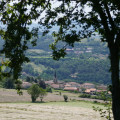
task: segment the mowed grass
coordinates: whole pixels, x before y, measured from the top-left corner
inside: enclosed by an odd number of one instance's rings
[[[99,113],[95,112],[90,106],[91,103],[87,103],[82,101],[78,102],[55,102],[37,103],[0,103],[0,116],[1,116],[0,120],[34,120],[105,120],[105,119],[100,117]]]
[[[56,91],[52,93],[48,93],[48,95],[44,98],[44,102],[42,103],[41,103],[39,98],[38,98],[36,103],[31,103],[31,98],[28,94],[26,90],[23,90],[23,96],[20,96],[18,95],[16,90],[2,89],[0,89],[0,116],[1,116],[0,120],[41,120],[104,120],[104,119],[100,117],[99,113],[94,111],[92,107],[94,107],[92,106],[104,108],[103,105],[94,103],[89,101],[86,101],[78,100],[77,94],[66,92],[65,92],[60,96],[58,91]],[[63,94],[67,94],[69,96],[69,100],[68,102],[64,102],[63,95],[62,97]],[[74,99],[74,100],[72,99],[73,97]]]

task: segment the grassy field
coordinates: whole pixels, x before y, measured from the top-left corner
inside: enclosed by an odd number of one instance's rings
[[[69,97],[69,102],[64,102],[63,96],[58,94],[60,92],[55,91],[51,94],[50,92],[44,99],[45,102],[41,103],[38,101],[40,101],[38,98],[37,103],[31,103],[31,99],[29,95],[27,93],[25,89],[23,92],[23,96],[21,96],[17,95],[16,90],[14,90],[0,89],[0,120],[103,120],[105,119],[101,118],[98,112],[93,111],[93,106],[98,106],[102,108],[103,108],[103,105],[94,103],[89,101],[85,101],[74,99],[76,101],[70,100],[70,97],[76,98],[77,98],[77,94],[70,93],[66,92],[61,94],[67,94]]]
[[[1,116],[0,120],[105,120],[102,118],[100,118],[99,113],[93,111],[90,103],[80,102],[66,102],[68,103],[62,102],[50,102],[48,103],[0,103],[0,116]]]

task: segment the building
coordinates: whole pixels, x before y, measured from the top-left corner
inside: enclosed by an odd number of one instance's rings
[[[95,85],[91,83],[85,83],[80,86],[86,89],[95,88]]]
[[[80,88],[82,86],[78,83],[74,82],[69,82],[65,85],[67,86]]]
[[[75,87],[65,87],[64,90],[71,91],[79,91],[79,88]]]
[[[107,90],[107,86],[103,85],[100,85],[96,87],[98,88],[96,89],[101,90]]]
[[[59,84],[53,84],[55,83],[51,84],[51,87],[55,89],[60,89],[60,88]]]
[[[55,83],[53,84],[57,84],[58,83],[56,74],[56,70],[54,76],[54,78],[53,82]]]
[[[55,83],[52,81],[54,80],[48,80],[50,81],[45,81],[45,84],[51,86],[51,84]]]
[[[97,90],[94,88],[90,88],[92,89],[87,89],[86,88],[85,93],[90,94],[96,94]]]

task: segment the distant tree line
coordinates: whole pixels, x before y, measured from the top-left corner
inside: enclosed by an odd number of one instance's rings
[[[88,58],[80,59],[72,59],[70,58],[62,59],[59,61],[55,61],[50,58],[32,58],[31,61],[37,65],[42,64],[40,65],[44,65],[47,69],[48,70],[44,70],[40,75],[41,78],[46,79],[53,79],[53,77],[55,69],[57,70],[57,76],[59,80],[69,80],[76,81],[80,83],[86,82],[90,81],[89,82],[105,84],[109,84],[110,82],[110,80],[109,63],[107,59],[102,60],[98,59],[91,58],[87,59]],[[30,67],[28,67],[24,69],[26,70],[26,72],[28,68],[30,71]],[[31,72],[27,72],[28,74],[33,75],[34,73],[31,74]],[[34,71],[34,69],[33,67],[31,71]]]

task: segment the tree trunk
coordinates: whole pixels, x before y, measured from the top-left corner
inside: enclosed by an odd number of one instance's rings
[[[110,61],[111,59],[110,63],[111,61],[111,68],[112,74],[111,72],[112,86],[112,108],[114,120],[120,120],[120,89],[119,74],[119,49],[116,45],[112,45],[111,49],[109,46],[111,58]]]
[[[32,102],[35,102],[36,100],[37,99],[33,96],[30,98],[32,98]]]

